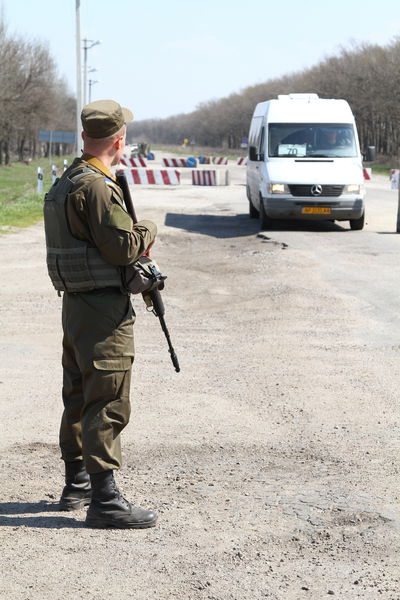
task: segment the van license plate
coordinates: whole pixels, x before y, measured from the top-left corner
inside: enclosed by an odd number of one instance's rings
[[[331,208],[329,207],[303,207],[301,211],[302,214],[331,214]]]

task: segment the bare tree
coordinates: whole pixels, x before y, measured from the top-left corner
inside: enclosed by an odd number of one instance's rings
[[[8,164],[12,153],[23,159],[26,151],[31,155],[35,156],[38,130],[56,127],[69,130],[74,130],[76,102],[68,92],[65,83],[58,77],[55,63],[46,45],[37,41],[26,41],[22,39],[9,37],[4,22],[0,22],[0,62],[2,66],[0,73],[0,164]]]

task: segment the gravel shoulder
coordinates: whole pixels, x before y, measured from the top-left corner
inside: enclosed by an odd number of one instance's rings
[[[180,187],[136,186],[134,192],[139,216],[156,220],[160,230],[154,256],[168,276],[164,297],[167,323],[181,364],[181,373],[175,374],[159,324],[138,298],[133,301],[137,315],[131,422],[123,434],[124,468],[116,477],[126,497],[159,512],[159,526],[147,531],[88,530],[83,524],[85,511],[72,514],[57,512],[57,502],[63,483],[57,442],[61,405],[61,302],[52,288],[45,269],[43,224],[0,237],[0,348],[0,402],[3,424],[0,440],[3,495],[0,504],[1,577],[0,598],[16,600],[107,599],[114,597],[139,600],[294,600],[326,597],[399,600],[399,410],[398,406],[399,346],[366,343],[362,333],[373,325],[360,298],[342,291],[321,275],[320,264],[313,253],[288,247],[275,236],[258,237],[258,224],[247,217],[243,170],[235,169],[231,187],[199,188],[189,185],[186,174]]]

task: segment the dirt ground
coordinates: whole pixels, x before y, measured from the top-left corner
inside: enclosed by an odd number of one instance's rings
[[[186,176],[181,186],[137,186],[133,189],[139,216],[153,219],[159,226],[159,236],[153,254],[168,277],[165,291],[166,319],[182,370],[175,374],[157,318],[147,313],[141,299],[133,300],[137,315],[131,422],[123,434],[124,467],[116,478],[125,496],[139,505],[156,509],[160,516],[157,528],[140,531],[94,530],[84,527],[85,512],[59,513],[56,504],[63,485],[63,468],[58,449],[58,426],[61,413],[61,301],[52,288],[46,272],[43,224],[0,236],[0,377],[2,498],[0,504],[1,577],[0,598],[10,600],[107,600],[111,598],[142,600],[317,600],[332,596],[345,600],[399,600],[399,469],[398,348],[366,344],[360,334],[369,325],[357,297],[340,293],[322,278],[315,258],[271,238],[258,237],[258,224],[247,216],[243,169],[235,168],[230,187],[207,188],[190,186]]]

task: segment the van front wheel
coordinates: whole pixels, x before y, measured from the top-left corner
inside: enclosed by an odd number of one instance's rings
[[[358,219],[354,219],[350,220],[350,226],[351,230],[361,230],[364,228],[365,220],[365,212],[363,212],[363,214]]]
[[[261,230],[269,229],[272,225],[272,219],[269,218],[265,212],[265,211],[263,199],[260,195],[260,212],[259,210],[260,224]]]
[[[250,218],[259,218],[259,211],[256,209],[252,203],[252,202],[249,198],[249,214]]]

